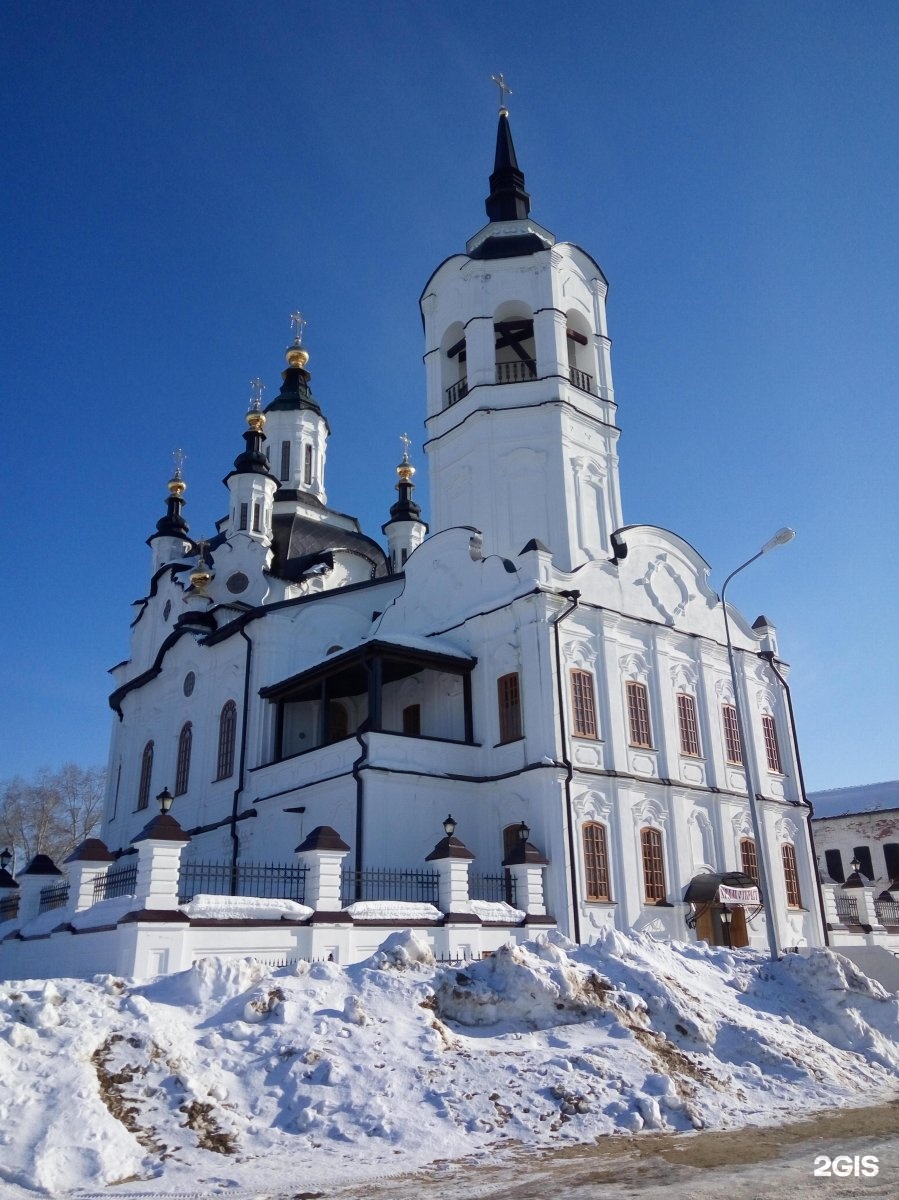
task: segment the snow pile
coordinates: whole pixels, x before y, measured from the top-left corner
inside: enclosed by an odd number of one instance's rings
[[[896,1092],[899,1075],[899,1001],[827,950],[773,964],[753,953],[655,943],[651,939],[608,932],[595,947],[576,948],[554,933],[457,969],[438,965],[425,941],[408,932],[394,935],[367,961],[345,969],[331,962],[301,963],[272,972],[256,962],[207,959],[178,975],[137,986],[109,975],[82,982],[0,984],[0,1190],[5,1200],[39,1191],[61,1198],[76,1189],[117,1184],[116,1194],[182,1192],[215,1195],[223,1188],[319,1191],[474,1153],[510,1153],[646,1129],[676,1131],[778,1121],[823,1107],[873,1102]]]

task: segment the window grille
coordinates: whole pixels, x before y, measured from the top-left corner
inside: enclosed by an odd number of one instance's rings
[[[571,687],[573,718],[573,734],[577,736],[597,739],[597,727],[594,692],[594,678],[592,672],[574,668],[571,672]]]
[[[677,713],[681,754],[696,757],[700,756],[700,749],[695,699],[693,695],[688,693],[677,693]]]
[[[783,843],[782,848],[782,855],[785,883],[787,906],[791,908],[801,908],[802,906],[797,864],[794,846],[790,843]]]
[[[647,688],[643,683],[628,681],[626,685],[627,706],[630,744],[634,746],[652,747],[649,707]]]
[[[666,895],[662,833],[656,828],[643,828],[641,832],[641,845],[643,864],[645,899],[647,903],[659,903],[665,901]]]
[[[223,707],[220,716],[216,779],[220,780],[231,777],[234,767],[234,756],[236,733],[236,722],[237,714],[236,705],[233,700],[229,700]]]
[[[282,441],[281,447],[280,481],[288,481],[290,477],[290,453],[291,445],[290,441]]]
[[[758,883],[759,878],[757,852],[756,845],[753,839],[745,838],[740,840],[740,846],[741,868],[743,873]]]
[[[142,756],[137,808],[139,811],[148,807],[151,784],[154,750],[154,744],[152,740],[145,745]]]
[[[610,896],[606,834],[604,826],[598,823],[591,822],[584,825],[582,835],[584,857],[586,898],[590,901],[609,900]]]
[[[176,775],[175,796],[183,795],[188,790],[192,741],[192,722],[187,722],[182,728],[179,736],[177,760]]]
[[[311,444],[306,444],[304,450],[304,485],[309,486],[312,481],[312,455],[313,453]]]
[[[723,724],[724,728],[726,760],[730,763],[736,765],[743,765],[743,756],[740,738],[737,711],[734,705],[724,704],[722,708]]]
[[[500,743],[518,740],[522,735],[520,685],[518,672],[513,672],[500,677],[497,682],[498,692],[499,725]]]
[[[762,723],[768,769],[776,773],[782,773],[782,767],[775,720],[773,716],[766,714],[762,716]]]

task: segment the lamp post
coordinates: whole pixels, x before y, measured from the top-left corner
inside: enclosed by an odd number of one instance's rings
[[[754,837],[757,849],[758,883],[762,906],[766,920],[766,930],[769,950],[772,961],[780,959],[773,906],[771,902],[767,850],[767,844],[763,837],[758,806],[758,800],[761,793],[761,784],[757,777],[749,735],[750,731],[741,696],[737,676],[734,649],[731,638],[726,599],[727,588],[732,579],[759,558],[778,546],[787,543],[795,537],[795,531],[785,526],[763,545],[760,550],[729,574],[722,587],[721,594],[728,658],[740,741],[744,760],[743,765]]]
[[[731,924],[733,916],[732,910],[725,904],[720,911],[720,917],[723,927],[726,940],[727,949],[732,949],[731,928]]]

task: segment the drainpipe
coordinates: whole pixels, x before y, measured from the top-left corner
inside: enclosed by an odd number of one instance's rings
[[[250,679],[253,644],[244,627],[240,626],[240,634],[247,644],[244,685],[240,754],[239,762],[238,785],[233,794],[230,834],[232,850],[231,861],[230,895],[235,895],[237,886],[237,868],[239,856],[239,839],[237,827],[239,800],[244,789],[249,705]]]
[[[823,890],[817,866],[812,820],[815,811],[807,795],[799,749],[795,718],[790,687],[786,678],[777,668],[773,651],[762,651],[760,656],[766,661],[782,686],[786,697],[793,751],[796,764],[800,795],[807,806],[806,816],[814,877],[819,902],[822,928],[825,946],[829,946],[830,942],[825,915],[825,908]]]
[[[555,636],[555,653],[561,751],[562,762],[566,769],[565,789],[567,834],[571,899],[572,907],[572,932],[574,941],[580,945],[579,899],[577,885],[577,862],[573,830],[574,826],[571,790],[571,783],[573,776],[573,764],[568,754],[565,718],[565,700],[561,657],[560,628],[562,620],[577,608],[581,593],[575,590],[558,592],[562,597],[570,601],[569,606],[551,620]]]
[[[363,735],[368,729],[369,723],[367,719],[357,729],[354,735],[362,751],[352,764],[352,774],[356,784],[355,856],[355,877],[353,899],[358,901],[362,898],[361,875],[363,867],[364,792],[364,782],[361,768],[367,763],[369,744],[363,739]]]

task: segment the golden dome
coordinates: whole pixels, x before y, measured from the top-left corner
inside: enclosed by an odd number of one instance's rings
[[[297,367],[304,368],[309,360],[309,353],[300,345],[295,344],[288,347],[286,354],[287,361],[290,367]]]
[[[397,466],[397,474],[401,482],[406,483],[410,483],[415,473],[415,467],[406,460]]]
[[[246,422],[249,428],[255,432],[261,433],[264,428],[266,420],[265,415],[260,411],[252,409],[246,414]]]
[[[167,486],[169,493],[174,496],[180,498],[184,493],[186,489],[186,483],[180,478],[174,477],[168,482]]]

